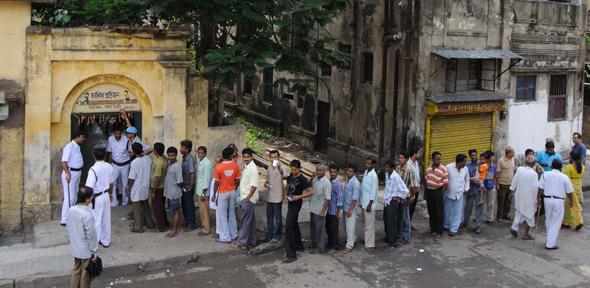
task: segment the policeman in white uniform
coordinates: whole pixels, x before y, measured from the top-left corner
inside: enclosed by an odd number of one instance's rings
[[[112,196],[113,182],[113,166],[110,164],[105,162],[106,150],[104,146],[100,145],[93,148],[93,151],[96,162],[89,170],[85,186],[93,189],[93,194],[92,213],[99,242],[103,247],[108,248],[111,240],[111,216],[110,199]]]
[[[543,198],[545,210],[546,220],[545,219],[547,235],[545,248],[549,250],[558,249],[557,240],[564,216],[564,201],[566,196],[570,199],[569,203],[573,203],[572,193],[575,191],[568,177],[561,172],[562,164],[561,159],[554,159],[552,163],[553,170],[544,173],[539,181],[539,195]]]
[[[122,194],[122,206],[126,206],[128,203],[128,198],[124,190],[127,185],[130,166],[131,158],[128,152],[132,143],[126,137],[122,137],[122,131],[120,127],[115,127],[113,135],[108,138],[107,145],[108,159],[113,164],[114,176],[114,180],[113,195],[111,203],[111,207],[116,207],[118,204],[117,193]]]
[[[61,216],[61,225],[64,226],[67,224],[67,216],[70,207],[76,205],[78,191],[80,182],[81,172],[84,163],[79,144],[85,143],[86,135],[80,130],[74,132],[73,140],[66,145],[63,149],[62,157],[61,161],[62,169],[61,177],[63,189],[64,200],[63,200]]]

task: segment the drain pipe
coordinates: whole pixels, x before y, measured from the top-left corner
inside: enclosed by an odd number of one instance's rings
[[[386,99],[387,91],[386,93],[387,83],[387,67],[388,51],[389,43],[387,37],[390,21],[389,17],[390,5],[390,1],[385,1],[384,17],[383,34],[382,42],[383,40],[382,55],[382,69],[380,90],[381,93],[379,115],[379,134],[378,157],[380,163],[384,157],[385,125],[385,115],[387,111],[386,106]]]
[[[394,158],[398,150],[397,149],[397,124],[398,110],[399,88],[399,80],[400,62],[401,54],[398,48],[395,53],[394,74],[395,74],[394,78],[393,97],[393,107],[392,109],[393,117],[392,125],[391,154]]]
[[[406,13],[407,16],[405,20],[407,32],[405,33],[406,35],[404,43],[405,47],[404,76],[404,96],[403,111],[402,118],[403,116],[402,139],[402,147],[404,150],[408,148],[407,138],[407,134],[409,129],[408,122],[409,99],[410,87],[410,75],[412,60],[411,56],[414,30],[412,21],[413,7],[412,3],[408,3]]]
[[[351,38],[350,65],[350,88],[351,94],[350,96],[348,109],[352,120],[356,106],[356,97],[357,93],[356,88],[356,79],[355,75],[356,69],[356,49],[358,25],[358,14],[359,6],[358,1],[353,1],[352,22],[351,24],[352,28]],[[345,161],[349,163],[350,148],[352,141],[354,133],[354,125],[349,125],[349,140],[345,147],[346,153]]]

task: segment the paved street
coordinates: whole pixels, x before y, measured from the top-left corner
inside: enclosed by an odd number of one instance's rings
[[[537,241],[526,241],[512,238],[508,232],[509,223],[499,224],[492,227],[485,226],[481,235],[466,232],[453,239],[446,237],[441,242],[435,242],[423,234],[428,225],[423,214],[415,221],[419,229],[411,244],[399,248],[394,252],[385,252],[385,242],[379,241],[376,252],[368,253],[358,250],[348,255],[340,253],[333,255],[312,255],[306,252],[302,253],[298,261],[288,264],[281,264],[282,251],[256,256],[233,254],[226,257],[204,257],[196,264],[167,267],[151,273],[135,273],[122,278],[99,279],[107,287],[193,287],[197,286],[216,287],[425,287],[590,287],[590,251],[587,247],[590,239],[588,231],[576,232],[565,230],[561,231],[559,244],[561,248],[555,252],[543,249],[545,236],[542,228],[536,235]],[[378,238],[383,238],[382,223],[380,224]],[[303,231],[308,229],[305,224]]]

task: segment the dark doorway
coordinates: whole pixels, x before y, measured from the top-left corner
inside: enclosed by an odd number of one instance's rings
[[[88,136],[86,142],[80,147],[84,162],[81,178],[81,186],[86,182],[87,173],[90,168],[95,163],[92,150],[94,146],[101,144],[106,146],[108,137],[112,135],[114,127],[118,124],[123,130],[127,128],[125,122],[120,118],[120,114],[117,112],[110,113],[83,113],[71,114],[71,133],[72,135],[74,130],[79,128],[86,132]],[[140,136],[141,138],[142,124],[141,112],[129,112],[131,125],[138,129],[138,136]]]
[[[317,127],[316,140],[316,150],[323,151],[321,152],[326,152],[328,146],[328,142],[327,140],[330,135],[330,103],[328,102],[318,101]]]

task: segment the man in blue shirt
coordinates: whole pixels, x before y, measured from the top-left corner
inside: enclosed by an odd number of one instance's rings
[[[581,156],[582,162],[584,165],[586,161],[586,154],[587,150],[586,146],[582,142],[582,136],[580,133],[576,132],[574,133],[573,134],[573,142],[574,144],[572,148],[572,151],[577,151],[580,156]]]
[[[330,181],[332,186],[331,195],[331,199],[327,213],[326,220],[326,230],[328,237],[328,241],[327,246],[329,254],[334,254],[339,248],[338,234],[339,219],[342,218],[343,193],[340,181],[338,177],[339,168],[333,164],[329,166],[329,171]]]
[[[361,189],[361,206],[365,223],[364,232],[365,230],[365,250],[371,251],[375,249],[375,215],[374,208],[376,201],[378,185],[378,178],[374,168],[377,160],[367,159],[365,163],[366,169],[362,180]]]
[[[552,142],[547,142],[545,145],[545,150],[538,153],[536,159],[539,164],[543,167],[544,171],[551,171],[552,169],[551,165],[554,159],[557,159],[562,160],[562,158],[559,153],[555,153],[555,144]]]
[[[349,164],[346,169],[347,182],[344,189],[343,204],[342,208],[345,214],[345,227],[346,231],[347,239],[346,247],[343,253],[347,254],[351,252],[354,246],[356,238],[356,222],[359,199],[360,199],[360,183],[356,176],[356,169],[353,165]]]

